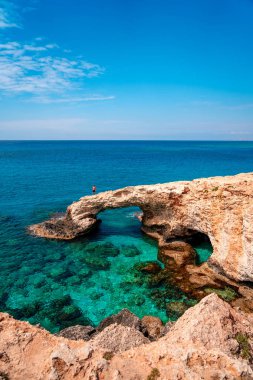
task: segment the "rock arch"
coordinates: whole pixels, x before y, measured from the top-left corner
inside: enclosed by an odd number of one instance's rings
[[[122,207],[138,206],[143,212],[142,227],[144,232],[161,241],[182,236],[190,230],[198,231],[208,236],[213,247],[213,253],[210,259],[211,264],[228,276],[236,280],[247,281],[253,281],[253,173],[225,177],[218,177],[153,185],[128,187],[113,191],[109,191],[82,198],[68,207],[64,218],[50,220],[30,227],[29,231],[38,236],[60,239],[73,239],[81,235],[86,234],[97,224],[97,214],[104,210]]]

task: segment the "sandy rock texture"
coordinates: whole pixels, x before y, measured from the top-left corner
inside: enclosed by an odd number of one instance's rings
[[[186,380],[241,379],[248,380],[253,379],[252,361],[253,353],[252,349],[253,339],[252,316],[244,314],[234,309],[215,294],[211,294],[203,299],[199,304],[191,308],[174,324],[166,335],[157,341],[151,343],[140,332],[132,327],[115,324],[111,324],[88,342],[81,340],[76,341],[53,335],[38,327],[32,326],[28,323],[15,320],[7,314],[0,313],[0,376],[6,379],[17,380],[31,379],[36,380],[82,380],[173,380],[177,379]]]
[[[190,235],[195,232],[200,232],[208,235],[213,247],[213,253],[210,259],[211,264],[231,278],[242,281],[253,281],[253,173],[248,173],[232,176],[207,178],[190,181],[176,182],[154,185],[127,187],[119,190],[109,191],[92,196],[84,197],[68,207],[66,214],[63,218],[50,220],[30,227],[30,232],[38,236],[50,238],[65,239],[73,239],[80,235],[88,233],[97,223],[97,214],[106,209],[133,206],[139,206],[143,212],[142,225],[144,232],[156,238],[167,242],[171,239]]]

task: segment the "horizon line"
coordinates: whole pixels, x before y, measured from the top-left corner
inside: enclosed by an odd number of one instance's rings
[[[218,139],[220,140],[214,139],[197,139],[199,140],[193,139],[0,139],[0,142],[55,142],[108,142],[135,142],[133,141],[140,142],[155,142],[153,141],[162,142],[253,142],[253,139],[249,140],[238,140]]]

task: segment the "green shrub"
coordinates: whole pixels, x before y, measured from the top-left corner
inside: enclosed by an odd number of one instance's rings
[[[225,288],[221,289],[209,288],[205,288],[204,291],[208,294],[212,293],[216,293],[219,296],[224,300],[228,302],[232,301],[238,297],[238,294],[231,288],[227,286]]]
[[[235,338],[237,341],[239,345],[240,350],[240,354],[242,358],[248,360],[252,359],[252,356],[250,351],[251,349],[250,344],[248,340],[248,337],[242,333],[241,334],[240,332],[236,334]]]

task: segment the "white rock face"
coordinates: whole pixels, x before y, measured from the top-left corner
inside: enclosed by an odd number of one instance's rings
[[[53,220],[29,227],[30,231],[38,236],[62,239],[72,239],[78,236],[89,232],[96,223],[96,215],[106,209],[134,206],[139,206],[144,213],[142,221],[144,231],[154,237],[166,239],[183,236],[192,230],[201,232],[208,235],[213,247],[213,253],[209,261],[220,269],[228,276],[236,280],[253,281],[253,172],[234,176],[199,179],[187,182],[175,182],[163,184],[129,187],[82,198],[68,207],[66,217],[60,220]]]

